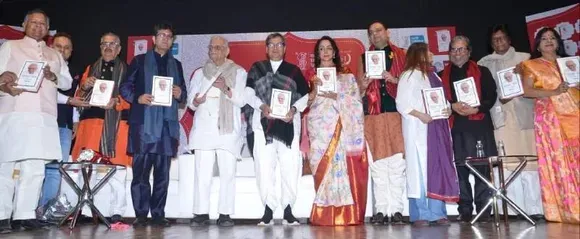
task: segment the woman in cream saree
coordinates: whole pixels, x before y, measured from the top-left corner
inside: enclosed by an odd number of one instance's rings
[[[310,95],[310,111],[307,117],[307,123],[310,146],[309,156],[311,169],[313,173],[316,193],[310,219],[313,225],[335,226],[342,225],[356,225],[363,224],[366,205],[368,170],[363,124],[363,107],[354,75],[340,67],[340,59],[336,43],[329,37],[325,36],[318,41],[315,48],[315,67],[333,67],[337,68],[336,92],[325,92],[317,93],[317,88],[322,82],[317,76],[312,76],[313,89]]]

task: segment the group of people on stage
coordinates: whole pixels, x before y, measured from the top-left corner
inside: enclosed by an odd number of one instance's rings
[[[217,226],[233,226],[236,160],[240,155],[245,136],[254,161],[257,183],[264,210],[259,225],[273,225],[273,212],[279,208],[284,211],[283,224],[299,225],[292,212],[303,167],[303,156],[307,157],[314,180],[315,196],[309,222],[314,225],[355,225],[364,223],[369,171],[373,182],[374,214],[370,221],[375,224],[403,223],[404,191],[409,199],[410,222],[417,226],[449,224],[445,205],[449,202],[458,203],[459,221],[470,222],[475,208],[479,213],[493,193],[484,182],[476,177],[474,193],[468,179],[471,172],[460,162],[477,154],[476,142],[481,141],[485,155],[498,155],[496,140],[504,142],[506,154],[538,155],[538,165],[529,166],[508,188],[508,195],[530,215],[556,222],[580,223],[580,186],[579,89],[563,82],[556,63],[557,58],[566,56],[560,35],[553,28],[544,28],[536,35],[533,55],[514,51],[507,28],[502,24],[492,29],[490,39],[494,52],[477,62],[470,59],[472,49],[469,38],[459,35],[450,40],[449,64],[438,74],[433,66],[433,58],[426,43],[415,43],[405,50],[394,45],[389,38],[389,31],[382,22],[374,22],[367,28],[372,50],[385,52],[385,68],[379,80],[366,75],[364,54],[360,58],[357,76],[341,63],[339,47],[331,37],[325,36],[317,41],[314,50],[314,70],[305,74],[296,66],[284,60],[286,45],[284,36],[278,33],[269,34],[265,41],[266,60],[255,62],[248,72],[228,58],[230,51],[227,39],[220,36],[212,37],[208,46],[208,61],[194,73],[187,88],[181,63],[170,52],[176,33],[168,22],[154,25],[154,48],[134,58],[128,65],[120,59],[121,41],[115,33],[102,34],[100,42],[101,55],[81,73],[67,67],[73,48],[72,37],[65,33],[56,33],[50,47],[43,40],[49,30],[49,18],[42,10],[33,10],[26,14],[23,25],[26,35],[23,39],[6,41],[0,49],[0,231],[9,233],[14,227],[39,228],[45,226],[36,219],[35,209],[56,196],[60,186],[60,174],[44,165],[52,160],[68,161],[73,137],[72,160],[76,160],[83,149],[91,149],[132,171],[131,194],[136,217],[133,226],[170,226],[164,214],[168,188],[171,159],[177,156],[179,137],[178,107],[184,104],[195,112],[188,148],[194,151],[194,193],[192,226],[209,225],[210,190],[215,160],[219,167],[220,187]],[[498,99],[496,71],[517,65],[515,72],[521,75],[525,95],[510,99]],[[105,212],[113,223],[120,222],[126,207],[125,187],[126,171],[121,170],[109,181],[112,191],[110,212]],[[18,89],[18,73],[25,61],[46,61],[38,93]],[[448,105],[443,114],[448,118],[434,119],[426,112],[421,90],[442,87]],[[473,107],[457,100],[453,82],[473,77],[481,106]],[[172,103],[168,107],[153,104],[153,78],[157,76],[172,77]],[[95,107],[88,104],[96,80],[114,81],[112,98],[106,106]],[[274,117],[270,100],[274,90],[290,91],[290,108],[284,117]],[[319,67],[334,67],[336,71],[336,92],[319,91],[322,81],[315,72]],[[276,168],[280,168],[281,196],[276,193]],[[485,177],[491,176],[487,166],[475,166]],[[491,214],[489,209],[479,221],[488,221]],[[507,165],[506,172],[513,172],[513,165]],[[248,125],[247,130],[242,127],[244,118]],[[153,173],[153,188],[148,180]]]

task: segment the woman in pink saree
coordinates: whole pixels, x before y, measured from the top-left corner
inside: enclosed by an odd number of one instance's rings
[[[538,32],[535,38],[535,51],[532,55],[532,59],[521,63],[522,79],[526,98],[535,98],[535,124],[536,144],[538,159],[538,166],[543,205],[546,221],[580,224],[580,143],[579,124],[580,120],[579,103],[579,91],[577,87],[569,87],[567,83],[563,81],[556,62],[557,58],[566,56],[562,40],[558,33],[553,28],[544,28]]]
[[[317,43],[315,47],[315,68],[324,67],[335,67],[337,72],[336,87],[336,92],[317,92],[322,83],[321,79],[315,76],[312,77],[312,91],[309,96],[310,110],[306,119],[310,144],[309,156],[310,164],[314,178],[316,193],[310,219],[313,225],[333,226],[346,225],[357,225],[363,223],[366,206],[368,168],[364,136],[363,119],[363,107],[354,75],[341,67],[340,57],[338,48],[334,40],[327,36],[323,36]]]

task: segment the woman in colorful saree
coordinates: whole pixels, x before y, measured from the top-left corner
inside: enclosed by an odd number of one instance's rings
[[[316,43],[314,51],[315,61],[315,68],[324,67],[336,67],[336,92],[317,92],[322,83],[321,79],[315,75],[311,77],[312,90],[309,96],[310,111],[307,117],[307,124],[310,143],[309,159],[314,178],[315,188],[316,193],[310,218],[311,224],[325,226],[357,225],[364,223],[366,205],[368,170],[363,124],[363,107],[354,75],[341,66],[339,50],[335,41],[328,36],[324,36]]]
[[[556,62],[557,58],[566,56],[562,39],[553,28],[544,28],[538,32],[535,38],[535,50],[532,54],[532,59],[521,63],[522,79],[525,93],[524,97],[535,98],[535,130],[539,172],[543,205],[546,220],[555,222],[580,223],[580,169],[579,165],[580,155],[579,122],[579,89],[575,87],[569,87],[567,83],[563,81]]]

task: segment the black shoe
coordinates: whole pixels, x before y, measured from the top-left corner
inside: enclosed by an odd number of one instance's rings
[[[300,222],[293,216],[290,205],[289,205],[285,208],[284,212],[283,223],[283,225],[300,225]]]
[[[193,227],[206,226],[210,224],[209,218],[209,215],[207,214],[199,214],[201,215],[196,215],[191,221],[190,227],[191,226]]]
[[[273,225],[273,211],[267,206],[266,205],[263,217],[261,218],[259,224],[258,222],[258,226],[264,226]]]
[[[383,221],[382,219],[382,224],[389,224],[390,220],[390,217],[388,216],[384,216]]]
[[[11,233],[12,231],[12,227],[10,221],[10,219],[3,219],[5,220],[0,220],[0,234],[4,234]]]
[[[384,214],[379,212],[379,213],[376,214],[372,217],[371,217],[370,221],[371,223],[376,225],[377,224],[383,224],[385,219],[384,215],[382,215]],[[386,218],[388,218],[387,216]],[[387,220],[388,222],[388,219]]]
[[[400,212],[396,212],[391,218],[391,223],[396,224],[403,224],[406,222],[404,222],[402,214]]]
[[[20,225],[26,230],[30,230],[45,229],[49,229],[49,227],[48,226],[41,223],[38,220],[34,219],[29,219],[27,220],[22,220],[20,221]]]
[[[117,223],[118,222],[122,222],[122,218],[123,219],[121,215],[117,214],[113,214],[115,215],[111,216],[110,220],[109,220],[111,224]]]
[[[158,218],[153,218],[152,222],[151,220],[151,224],[152,226],[163,227],[169,227],[171,226],[170,221],[166,219],[163,217],[156,217]]]
[[[229,215],[221,214],[220,215],[216,223],[218,226],[223,227],[229,227],[234,226],[234,222],[230,217]]]
[[[21,221],[19,220],[14,221],[14,220],[10,222],[11,224],[12,232],[14,232],[23,231],[24,229],[21,225]]]
[[[530,215],[530,219],[531,217],[534,221],[538,222],[545,221],[545,219],[544,215],[540,214],[533,214],[535,215]]]
[[[457,217],[457,221],[463,223],[470,223],[473,217],[471,214],[461,214]]]
[[[137,217],[135,221],[133,222],[133,226],[136,227],[146,227],[147,225],[147,217]]]

